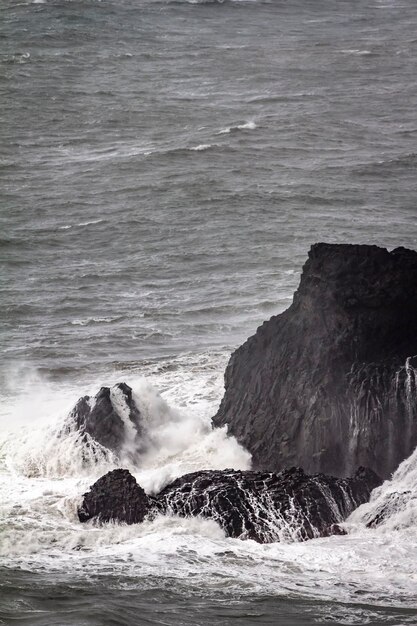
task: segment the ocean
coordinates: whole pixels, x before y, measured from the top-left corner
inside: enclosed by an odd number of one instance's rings
[[[223,374],[230,354],[266,319],[290,306],[310,244],[321,241],[417,247],[417,81],[417,2],[407,0],[2,0],[0,10],[0,189],[1,205],[0,258],[0,624],[44,626],[225,625],[365,624],[395,626],[417,624],[417,496],[388,524],[376,530],[365,529],[366,504],[348,519],[349,534],[297,543],[260,544],[227,538],[213,521],[163,517],[138,525],[80,525],[75,512],[81,496],[98,477],[118,463],[115,459],[86,463],[76,439],[56,435],[77,398],[119,381],[130,383],[148,420],[154,445],[131,471],[150,494],[187,471],[212,468],[250,468],[250,455],[223,430],[211,431],[210,421],[223,395]],[[374,501],[393,491],[416,493],[417,457],[412,456],[374,496]]]

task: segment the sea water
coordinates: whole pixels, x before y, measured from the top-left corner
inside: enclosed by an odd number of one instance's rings
[[[250,455],[223,430],[212,431],[210,423],[223,394],[223,373],[229,356],[263,321],[290,305],[309,246],[316,241],[367,243],[416,248],[417,87],[415,77],[417,6],[413,0],[175,1],[141,0],[2,0],[0,24],[1,177],[0,420],[0,623],[37,625],[232,624],[417,624],[416,458],[412,456],[345,524],[350,534],[298,543],[259,544],[225,537],[215,522],[162,516],[137,526],[79,524],[76,513],[81,496],[100,475],[122,462],[108,453],[86,459],[76,433],[56,437],[68,413],[79,397],[122,380],[132,386],[145,417],[151,445],[135,467],[126,465],[150,494],[176,477],[201,468],[250,468]],[[375,530],[365,527],[372,515],[389,506],[387,521]]]

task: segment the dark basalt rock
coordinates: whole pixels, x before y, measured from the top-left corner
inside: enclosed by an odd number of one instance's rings
[[[97,442],[106,448],[118,454],[123,450],[128,456],[132,456],[140,450],[142,442],[141,414],[132,396],[132,390],[126,383],[119,383],[112,388],[102,387],[94,398],[85,396],[80,399],[70,414],[68,424],[71,428],[75,421],[75,428],[81,432],[88,435]]]
[[[296,465],[310,473],[321,472],[338,476],[349,476],[360,466],[369,467],[386,479],[417,445],[417,403],[416,398],[417,356],[417,252],[398,247],[391,252],[376,246],[319,244],[312,246],[302,274],[300,285],[288,310],[266,322],[231,357],[225,375],[225,394],[212,424],[217,427],[227,425],[229,432],[252,453],[254,468],[278,471]]]
[[[142,521],[147,513],[175,514],[184,517],[201,517],[214,520],[223,528],[227,536],[244,539],[253,539],[261,543],[280,541],[302,541],[311,538],[345,533],[339,525],[357,506],[368,500],[371,490],[380,484],[380,480],[372,471],[361,468],[353,478],[339,479],[322,475],[308,476],[299,468],[293,468],[278,474],[259,472],[226,470],[222,471],[210,470],[188,474],[174,481],[153,498],[148,498],[127,470],[116,470],[99,479],[85,496],[79,511],[80,522],[95,518],[102,521],[116,521],[135,523]]]
[[[295,467],[278,474],[263,472],[225,470],[221,471],[202,471],[185,475],[163,489],[156,499],[156,506],[162,512],[167,512],[186,517],[197,516],[215,520],[224,530],[227,536],[244,539],[252,539],[261,543],[280,541],[301,541],[317,537],[345,533],[338,525],[358,506],[368,500],[371,490],[380,484],[380,480],[372,471],[361,468],[353,478],[339,479],[321,474],[313,476],[306,475],[302,469]]]
[[[92,519],[102,522],[116,521],[131,524],[142,522],[147,514],[151,505],[150,501],[144,490],[138,484],[128,470],[116,469],[101,477],[83,496],[83,501],[78,510],[78,515],[81,522],[86,522]]]

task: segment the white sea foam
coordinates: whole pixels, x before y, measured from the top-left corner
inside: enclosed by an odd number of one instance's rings
[[[242,130],[253,130],[257,127],[255,122],[253,121],[249,121],[247,122],[246,122],[237,126],[237,129]]]
[[[103,323],[111,323],[123,319],[123,316],[117,316],[113,317],[90,317],[83,319],[75,319],[70,322],[73,325],[87,326],[87,325]]]
[[[198,145],[190,148],[190,150],[195,151],[204,151],[214,146],[211,144],[200,144]]]
[[[148,450],[141,456],[139,466],[131,468],[137,479],[149,492],[157,490],[173,478],[191,470],[213,467],[248,467],[249,457],[224,430],[211,431],[210,420],[222,391],[221,378],[225,357],[219,354],[212,362],[210,355],[185,355],[169,361],[156,363],[145,366],[147,379],[140,378],[133,372],[117,373],[86,388],[62,388],[28,375],[21,391],[31,390],[31,403],[20,400],[15,406],[20,426],[12,433],[2,435],[3,444],[0,449],[0,511],[4,520],[0,553],[3,562],[35,570],[68,571],[79,576],[110,571],[118,577],[165,576],[168,559],[171,577],[186,580],[207,589],[222,583],[232,592],[306,595],[327,601],[333,599],[348,603],[363,603],[406,607],[414,605],[417,576],[417,545],[414,539],[415,518],[413,513],[417,466],[417,452],[403,463],[392,479],[376,491],[369,505],[363,505],[348,521],[349,535],[312,540],[304,543],[279,543],[266,545],[225,538],[219,526],[212,521],[164,516],[135,526],[79,524],[76,512],[81,496],[103,471],[118,465],[117,459],[97,453],[86,459],[84,444],[71,428],[59,439],[57,432],[64,419],[70,396],[73,404],[80,394],[95,392],[100,385],[124,380],[131,385],[145,421]],[[385,502],[388,493],[399,492],[406,494],[411,491],[407,506],[395,509],[385,523],[375,530],[365,528],[367,521]],[[161,395],[155,385],[164,390]]]
[[[352,55],[357,56],[368,56],[373,54],[370,50],[362,49],[343,49],[340,51],[344,54]]]
[[[381,486],[373,491],[370,501],[357,509],[348,519],[348,523],[355,525],[365,525],[377,518],[382,518],[377,527],[377,532],[384,534],[402,530],[411,530],[414,534],[417,523],[417,448],[410,457],[403,461],[390,480],[385,481]]]
[[[30,477],[45,477],[52,478],[89,476],[95,477],[121,464],[136,474],[140,482],[148,492],[157,491],[171,480],[187,472],[202,469],[221,469],[227,467],[246,469],[250,467],[250,456],[232,437],[228,437],[225,429],[211,430],[210,412],[205,412],[206,407],[215,405],[199,399],[199,385],[196,379],[194,406],[186,410],[170,406],[154,386],[142,378],[127,379],[133,390],[133,397],[142,413],[144,452],[134,455],[137,433],[128,415],[128,408],[122,395],[115,387],[111,391],[111,400],[127,426],[125,446],[119,458],[90,439],[87,446],[85,440],[67,421],[69,410],[78,398],[75,391],[65,393],[62,388],[54,389],[53,384],[44,382],[32,372],[22,390],[24,400],[16,400],[15,407],[18,426],[13,432],[4,434],[0,446],[0,451],[9,470]],[[170,390],[172,399],[180,399],[175,386]],[[79,396],[92,393],[89,388],[78,392]],[[101,386],[97,382],[94,392]]]
[[[221,135],[222,134],[228,134],[234,131],[245,130],[253,130],[257,128],[257,127],[256,123],[252,120],[243,123],[221,129],[217,134]]]
[[[92,220],[78,223],[77,226],[85,226],[92,225],[100,223],[104,221],[103,219],[94,219],[96,220]]]

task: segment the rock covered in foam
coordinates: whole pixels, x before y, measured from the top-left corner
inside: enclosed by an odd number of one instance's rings
[[[80,399],[70,414],[69,419],[70,425],[75,424],[77,430],[88,435],[98,443],[118,455],[123,450],[128,456],[132,455],[140,449],[142,442],[142,437],[141,413],[132,396],[132,390],[126,383],[120,383],[111,388],[103,386],[94,397],[85,396]]]
[[[264,323],[231,357],[225,375],[225,394],[213,423],[216,427],[227,425],[229,431],[252,455],[254,468],[277,471],[296,465],[311,473],[322,472],[338,476],[349,476],[360,466],[369,467],[386,479],[417,445],[417,356],[417,308],[417,252],[401,248],[389,252],[376,246],[358,245],[336,245],[321,243],[312,246],[293,303],[288,310]]]
[[[196,472],[183,476],[164,488],[156,497],[147,499],[146,512],[152,507],[154,513],[175,514],[185,518],[198,516],[216,521],[229,537],[254,540],[263,543],[279,541],[301,541],[316,537],[344,533],[338,525],[358,506],[368,500],[371,490],[381,482],[372,471],[361,468],[353,478],[339,479],[323,475],[309,476],[298,467],[279,473],[227,470],[209,470]],[[144,497],[137,499],[136,480],[125,470],[117,470],[102,477],[84,497],[83,503],[79,510],[79,520],[85,521],[94,517],[103,521],[113,520],[131,523],[143,520]],[[140,507],[136,514],[136,506]]]
[[[163,489],[156,499],[156,504],[160,511],[187,517],[196,515],[215,520],[223,529],[227,536],[244,539],[252,539],[261,543],[280,541],[299,541],[343,532],[338,525],[358,506],[368,500],[371,490],[381,483],[373,471],[361,468],[353,478],[339,479],[321,474],[312,476],[305,474],[301,468],[294,467],[278,474],[263,472],[226,470],[220,471],[201,471],[185,475]]]
[[[103,522],[115,521],[133,524],[142,522],[149,511],[151,503],[145,492],[128,470],[116,469],[101,477],[94,485],[90,487],[90,491],[84,494],[82,504],[78,510],[78,515],[81,522],[86,522],[92,519]]]

